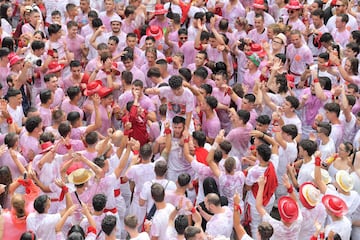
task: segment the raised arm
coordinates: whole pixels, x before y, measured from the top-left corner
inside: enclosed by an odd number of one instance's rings
[[[217,178],[220,176],[221,172],[218,166],[214,161],[214,155],[215,151],[219,145],[220,143],[224,141],[224,137],[225,131],[222,129],[219,133],[215,139],[215,143],[212,145],[211,150],[210,150],[206,159],[207,162],[212,171]]]
[[[327,188],[326,184],[322,181],[321,172],[321,162],[320,153],[318,150],[315,154],[315,164],[314,177],[314,181],[316,185],[322,194],[326,194],[325,193],[327,189]]]
[[[266,180],[264,176],[260,176],[258,182],[259,187],[258,190],[256,198],[256,208],[261,217],[265,215],[266,213],[266,211],[263,205],[263,195],[264,189],[266,182]]]

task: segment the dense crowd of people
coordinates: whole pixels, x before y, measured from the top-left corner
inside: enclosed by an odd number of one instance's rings
[[[293,239],[306,240],[327,239],[360,240],[360,103],[359,97],[360,3],[352,0],[310,0],[303,2],[296,0],[172,0],[168,1],[144,0],[0,0],[0,206],[0,239],[43,240],[119,239],[152,240],[185,239],[189,240],[212,239]]]

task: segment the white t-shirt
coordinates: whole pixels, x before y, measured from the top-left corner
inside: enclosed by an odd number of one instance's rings
[[[279,239],[296,240],[299,238],[298,237],[303,219],[301,212],[299,212],[298,219],[296,220],[288,227],[281,221],[279,221],[273,218],[267,213],[266,212],[262,219],[264,221],[262,222],[266,222],[270,223],[274,230],[273,234],[272,239]]]
[[[297,127],[298,133],[298,134],[302,134],[302,123],[300,119],[297,115],[294,115],[294,117],[289,118],[284,115],[282,115],[282,118],[284,122],[284,125],[293,124]]]
[[[233,214],[229,207],[222,207],[225,211],[222,213],[216,214],[211,217],[211,219],[207,222],[206,229],[206,233],[211,235],[212,236],[217,236],[222,235],[229,238],[232,232],[233,224]]]
[[[299,238],[297,239],[310,239],[313,234],[316,230],[315,225],[315,221],[319,222],[322,227],[325,223],[325,220],[327,216],[326,210],[323,204],[319,203],[312,209],[308,209],[304,207],[301,208],[301,212],[304,220],[305,218],[306,220],[307,221],[303,221],[301,225],[301,230],[299,234]]]
[[[324,144],[319,143],[319,150],[321,153],[321,158],[325,160],[329,157],[336,153],[335,144],[334,142],[330,137],[328,143]]]
[[[45,214],[40,214],[36,212],[34,212],[29,214],[26,220],[27,230],[27,231],[31,230],[35,233],[38,239],[43,239],[45,240],[50,239],[56,239],[56,236],[55,227],[61,217],[60,213],[55,214],[51,214],[43,213]]]
[[[299,171],[297,180],[299,185],[303,184],[305,182],[312,181],[313,179],[311,175],[311,174],[314,170],[315,166],[315,161],[313,156],[311,160],[307,163],[303,163]]]
[[[175,208],[174,206],[168,203],[166,203],[166,207],[162,209],[157,210],[154,215],[152,222],[150,234],[151,236],[158,237],[159,240],[167,240],[166,230],[167,230],[168,223],[169,217],[171,213]]]
[[[352,227],[351,227],[352,225],[350,221],[347,217],[344,216],[341,220],[333,222],[326,226],[325,231],[325,237],[329,237],[328,236],[331,230],[332,231],[340,235],[341,239],[345,240],[349,240],[350,238]]]
[[[143,232],[141,232],[137,237],[129,239],[132,240],[150,240],[150,238],[148,234],[149,233]]]

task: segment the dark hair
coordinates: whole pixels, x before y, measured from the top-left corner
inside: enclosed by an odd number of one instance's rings
[[[71,239],[85,239],[85,233],[83,229],[80,225],[76,224],[77,225],[74,225],[69,229],[68,234],[68,240],[69,240],[69,236],[71,236]]]
[[[319,132],[323,133],[327,136],[330,136],[332,128],[331,124],[327,122],[321,122],[319,123],[318,123],[317,127],[319,128]]]
[[[167,171],[167,162],[165,161],[157,161],[155,164],[154,170],[155,174],[157,177],[161,177],[165,176],[165,175]]]
[[[37,240],[37,238],[34,232],[30,230],[31,231],[29,231],[22,233],[22,234],[20,238],[20,240]]]
[[[200,147],[204,147],[204,146],[206,142],[206,136],[204,132],[202,131],[194,131],[192,134],[192,136],[196,141],[199,146]]]
[[[184,235],[185,239],[189,240],[194,238],[197,234],[201,233],[201,229],[197,227],[193,226],[189,226],[185,228]]]
[[[153,67],[149,68],[149,69],[147,73],[147,77],[149,78],[154,77],[158,78],[161,77],[161,73],[159,68],[157,67]]]
[[[205,84],[200,85],[200,88],[204,89],[207,95],[208,94],[212,94],[212,90],[213,90],[212,86],[209,84],[203,83]]]
[[[264,125],[269,125],[271,121],[270,117],[267,115],[261,115],[256,118],[256,122],[257,122]]]
[[[226,171],[226,172],[230,174],[236,167],[236,162],[234,158],[233,157],[229,157],[225,160],[224,167]]]
[[[71,131],[71,127],[68,121],[66,121],[61,123],[60,123],[58,127],[58,131],[60,135],[60,136],[64,137],[64,138],[68,136],[68,135]]]
[[[151,187],[151,195],[152,197],[155,202],[160,202],[164,201],[165,193],[164,187],[161,184],[157,183],[153,183]]]
[[[347,85],[348,90],[349,89],[353,89],[355,93],[358,93],[359,92],[359,88],[357,84],[351,83]]]
[[[103,155],[99,157],[95,157],[93,160],[93,163],[99,167],[102,168],[105,166],[105,159]]]
[[[242,120],[245,125],[249,120],[250,118],[250,112],[245,110],[244,110],[241,109],[237,111],[237,114],[240,119],[241,120]]]
[[[45,90],[41,90],[40,94],[40,98],[41,104],[45,104],[51,99],[52,95],[52,91],[48,89],[43,89]]]
[[[149,160],[152,156],[152,148],[150,144],[146,143],[147,144],[142,145],[140,148],[139,154],[142,159],[145,160]]]
[[[37,116],[33,116],[28,118],[27,118],[25,123],[25,127],[28,132],[31,133],[35,130],[35,128],[39,127],[39,126],[42,121],[41,117]]]
[[[12,6],[8,3],[3,3],[0,8],[0,17],[4,19],[11,25],[12,25],[11,17],[8,17],[7,14],[7,10]]]
[[[271,224],[267,222],[262,222],[262,223],[258,225],[258,231],[261,238],[261,240],[269,240],[273,234],[274,229],[273,228]]]
[[[292,96],[286,96],[285,100],[289,102],[292,108],[297,109],[299,106],[299,101],[296,97]]]
[[[227,140],[222,141],[219,145],[220,149],[226,153],[224,154],[228,154],[231,150],[232,148],[232,144]]]
[[[6,133],[4,140],[4,144],[9,148],[10,148],[14,147],[19,138],[19,136],[15,133],[8,133],[7,135]]]
[[[72,60],[70,63],[70,68],[79,67],[81,67],[81,64],[79,60]]]
[[[103,210],[105,208],[107,200],[107,197],[103,194],[97,194],[93,197],[92,201],[92,205],[94,210],[98,212]]]
[[[349,19],[349,16],[346,14],[340,14],[335,17],[340,17],[341,18],[341,22],[348,23]]]
[[[85,144],[92,145],[98,142],[98,133],[96,131],[92,131],[88,133],[87,133],[85,137],[85,141],[87,143]]]
[[[327,33],[327,31],[325,34],[324,32],[320,38],[320,42],[323,43],[330,43],[334,41],[333,37],[332,37],[331,33]]]
[[[67,121],[68,121],[72,124],[70,125],[76,124],[74,123],[80,119],[80,113],[76,111],[71,111],[73,112],[69,112],[67,116]]]
[[[81,93],[81,90],[79,86],[70,86],[67,90],[67,92],[66,90],[68,96],[70,99],[71,100],[72,100]]]
[[[114,229],[115,229],[117,220],[115,216],[113,215],[106,215],[102,221],[101,226],[102,231],[108,236],[111,234]]]
[[[46,203],[49,197],[48,196],[44,194],[45,195],[41,195],[36,198],[34,202],[34,209],[40,214],[44,213],[45,211]]]
[[[3,165],[5,166],[0,166],[0,184],[2,184],[6,185],[5,190],[6,191],[1,194],[0,195],[0,203],[3,207],[6,203],[9,192],[9,187],[12,182],[12,175],[10,169],[7,165]]]
[[[193,75],[196,76],[200,77],[205,80],[205,78],[206,80],[208,76],[208,72],[206,68],[202,66],[200,67],[199,67],[194,71]]]
[[[334,102],[329,102],[331,103],[327,103],[324,105],[324,109],[330,112],[335,113],[336,113],[337,117],[339,117],[340,111],[340,106],[339,104]]]
[[[181,124],[181,123],[185,125],[185,120],[186,122],[185,118],[184,118],[180,116],[176,116],[172,119],[172,123],[175,124]]]
[[[352,51],[356,53],[356,55],[358,55],[360,51],[359,45],[357,43],[351,42],[347,44],[346,43],[346,48],[348,48],[352,50]]]
[[[58,33],[61,29],[61,25],[60,25],[56,23],[52,24],[50,24],[48,28],[48,29],[49,36],[53,36],[51,35]]]
[[[1,47],[7,47],[12,53],[14,50],[14,39],[11,37],[4,37],[1,44]]]
[[[289,124],[282,126],[282,128],[281,128],[284,133],[288,134],[293,138],[291,139],[295,139],[298,134],[298,130],[296,126],[297,125],[292,124]]]
[[[100,28],[98,27],[103,26],[103,23],[101,19],[97,17],[98,18],[95,18],[92,20],[92,24],[93,28]]]
[[[314,141],[308,139],[304,139],[299,142],[299,146],[301,146],[304,150],[305,151],[307,152],[308,156],[312,156],[315,152],[317,149],[317,143]]]
[[[45,48],[45,43],[42,41],[41,41],[36,40],[31,43],[31,48],[33,51],[43,49]]]
[[[191,176],[187,173],[180,173],[182,174],[178,175],[177,181],[180,187],[183,187],[189,184],[191,180]]]
[[[180,68],[179,71],[179,75],[183,77],[186,80],[184,81],[190,82],[192,77],[192,75],[190,69],[183,67],[184,68]]]
[[[206,102],[210,107],[211,109],[215,109],[216,108],[218,104],[218,100],[213,96],[206,96],[205,98]]]
[[[288,90],[288,85],[287,80],[285,74],[278,74],[275,76],[276,84],[279,84],[278,93],[286,93]]]
[[[311,11],[311,16],[317,16],[321,19],[325,18],[324,17],[324,11],[321,9],[315,9],[312,13]]]
[[[271,154],[271,150],[269,146],[265,144],[258,145],[256,149],[258,154],[262,159],[263,161],[268,162],[270,160]]]
[[[130,85],[132,83],[133,79],[133,75],[131,71],[123,71],[121,74],[121,79],[125,81],[124,82],[128,85]]]
[[[360,31],[359,30],[355,30],[351,32],[351,35],[353,39],[354,39],[357,44],[360,44]]]
[[[42,143],[49,142],[54,143],[55,141],[55,137],[53,133],[51,132],[44,132],[40,135],[39,140],[40,145]]]
[[[355,75],[358,75],[358,71],[359,61],[356,57],[352,57],[347,59],[350,63],[351,64],[350,68],[351,72]]]
[[[119,38],[116,36],[110,36],[109,38],[109,42],[111,40],[115,42],[117,45],[119,42]]]
[[[210,193],[215,193],[219,195],[220,195],[220,193],[216,182],[214,178],[212,177],[206,177],[203,182],[204,196],[208,195]]]
[[[174,226],[177,233],[177,234],[182,235],[184,234],[185,230],[188,226],[189,225],[187,216],[185,215],[178,215],[175,220],[174,222]]]

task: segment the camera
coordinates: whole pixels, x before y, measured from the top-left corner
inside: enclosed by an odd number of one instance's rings
[[[41,58],[38,57],[32,54],[30,54],[25,57],[25,61],[33,63],[31,64],[36,67],[36,66],[39,67],[42,65],[42,61]]]

